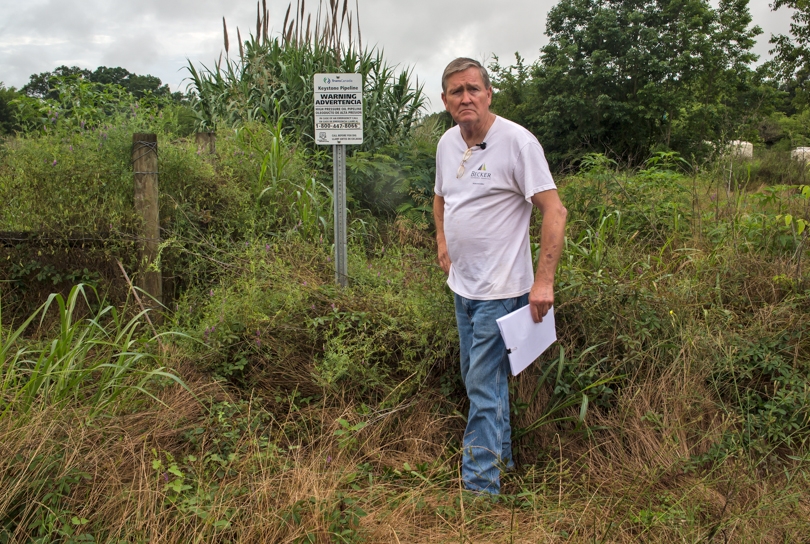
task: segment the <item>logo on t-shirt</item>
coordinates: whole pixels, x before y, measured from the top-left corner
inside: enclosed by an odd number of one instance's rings
[[[486,171],[486,165],[484,162],[478,169],[471,172],[471,178],[474,179],[484,180],[488,180],[492,178],[492,174]]]

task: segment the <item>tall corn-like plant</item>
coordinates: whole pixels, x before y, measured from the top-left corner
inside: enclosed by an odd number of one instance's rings
[[[422,86],[412,79],[412,70],[398,71],[386,63],[380,50],[363,49],[358,20],[348,8],[348,1],[330,0],[330,7],[319,4],[313,26],[312,15],[306,15],[304,3],[291,15],[292,4],[288,8],[280,37],[268,37],[269,13],[257,8],[257,32],[239,45],[239,57],[233,60],[228,54],[228,34],[225,26],[225,58],[221,56],[212,69],[202,66],[199,70],[190,62],[187,68],[196,98],[194,104],[200,128],[208,130],[219,124],[238,126],[245,122],[260,120],[275,124],[283,114],[284,129],[314,146],[314,129],[313,76],[317,73],[361,73],[364,81],[364,143],[361,150],[373,150],[408,137],[422,115],[426,100]]]

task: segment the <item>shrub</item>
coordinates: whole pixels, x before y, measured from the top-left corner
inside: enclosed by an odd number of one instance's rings
[[[250,241],[238,255],[240,266],[231,268],[208,292],[189,291],[179,302],[175,326],[201,340],[207,347],[198,351],[201,363],[212,372],[246,386],[259,383],[309,395],[326,391],[345,391],[367,402],[384,400],[388,405],[414,393],[431,376],[455,362],[457,352],[452,304],[442,286],[441,274],[432,263],[432,254],[417,249],[389,247],[368,260],[356,252],[350,253],[349,270],[353,285],[345,290],[336,287],[327,247],[302,241],[285,244],[257,239]]]

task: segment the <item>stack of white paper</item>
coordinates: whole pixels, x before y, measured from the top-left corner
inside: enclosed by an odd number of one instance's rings
[[[531,317],[530,306],[528,305],[496,320],[507,349],[512,374],[516,376],[527,367],[554,342],[557,340],[553,306],[540,323],[535,323]]]

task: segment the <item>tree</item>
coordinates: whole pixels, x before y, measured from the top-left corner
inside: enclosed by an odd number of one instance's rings
[[[758,99],[755,76],[749,66],[757,57],[750,52],[760,27],[752,26],[747,0],[721,0],[715,10],[707,0],[561,0],[548,14],[546,33],[551,41],[542,50],[541,59],[527,71],[520,62],[506,70],[496,64],[493,69],[497,95],[493,106],[514,116],[540,138],[552,162],[559,164],[570,161],[589,151],[607,152],[631,165],[644,160],[656,146],[685,150],[695,142],[733,135]]]
[[[13,113],[13,109],[10,104],[11,100],[17,98],[19,94],[14,87],[6,88],[2,82],[0,82],[0,135],[10,133],[17,128]]]
[[[517,52],[515,53],[516,63],[507,69],[503,69],[500,65],[498,56],[494,56],[494,60],[490,67],[493,77],[493,83],[499,90],[493,94],[492,103],[492,109],[507,118],[525,125],[527,116],[531,107],[531,103],[528,99],[530,78],[529,69],[525,64],[523,57]]]
[[[115,84],[126,88],[126,84],[128,80],[133,74],[124,68],[120,67],[116,67],[112,68],[104,66],[100,66],[93,72],[87,78],[94,82],[104,84]]]
[[[20,89],[22,93],[35,98],[43,98],[47,97],[54,98],[54,87],[53,80],[58,77],[73,76],[77,76],[83,78],[87,78],[92,74],[89,70],[80,68],[76,66],[70,67],[63,65],[50,72],[45,72],[38,74],[31,75],[27,84]]]
[[[158,77],[150,75],[139,75],[132,73],[125,69],[120,67],[108,68],[110,67],[100,66],[89,77],[90,81],[103,84],[112,84],[119,85],[132,94],[137,98],[144,96],[148,92],[161,96],[169,96],[171,93],[168,85],[163,85],[161,81]]]
[[[783,35],[772,36],[770,42],[775,47],[769,52],[775,56],[768,64],[772,67],[776,79],[789,94],[792,104],[788,109],[789,114],[802,109],[810,103],[810,89],[807,84],[810,77],[810,3],[806,0],[774,0],[771,8],[775,11],[783,7],[794,9],[790,31],[791,36]]]
[[[68,67],[63,65],[50,72],[31,75],[28,83],[20,90],[27,95],[36,98],[56,98],[54,90],[58,79],[68,76],[75,76],[93,83],[120,86],[137,98],[141,98],[148,92],[160,96],[172,96],[178,101],[183,97],[172,95],[168,85],[164,85],[158,77],[150,75],[140,75],[132,73],[121,67],[108,67],[102,66],[93,71],[76,67]]]

